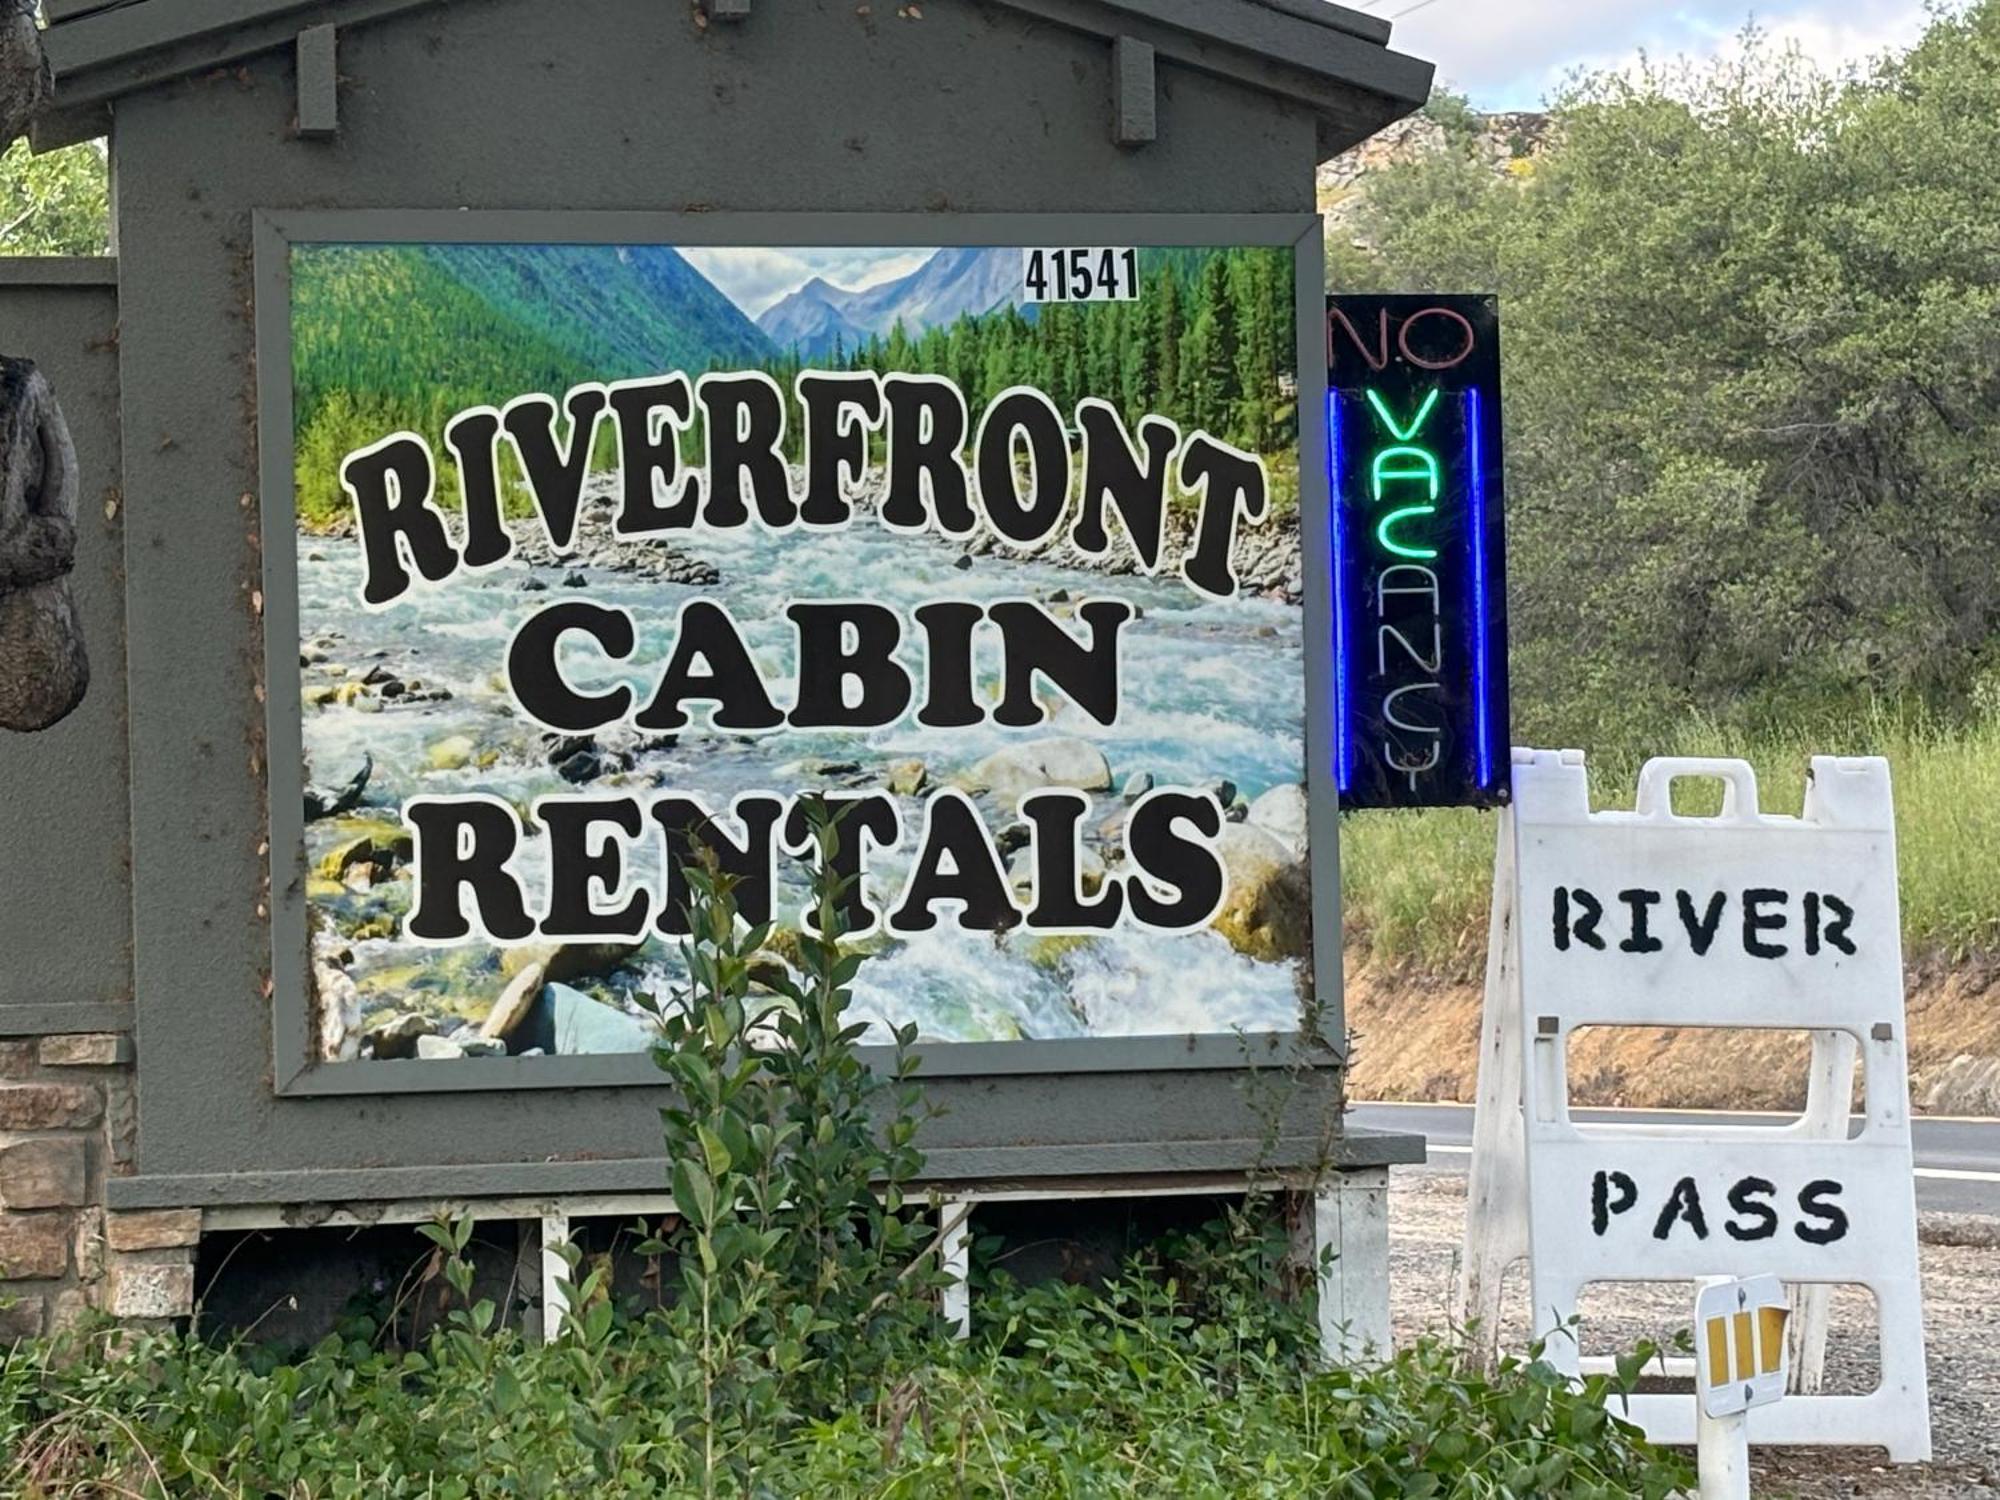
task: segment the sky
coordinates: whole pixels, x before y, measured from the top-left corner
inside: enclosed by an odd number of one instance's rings
[[[1708,57],[1730,49],[1753,12],[1746,0],[1343,0],[1351,6],[1394,19],[1393,48],[1437,62],[1441,79],[1484,110],[1537,109],[1571,69],[1619,67],[1635,60],[1642,51],[1655,58]],[[1920,35],[1926,18],[1923,0],[1767,0],[1753,9],[1757,23],[1781,42],[1794,42],[1818,63],[1835,70],[1890,48],[1906,47]]]
[[[1733,49],[1745,24],[1752,18],[1780,44],[1793,44],[1834,72],[1917,40],[1926,19],[1924,0],[1767,0],[1753,10],[1746,0],[1342,0],[1348,5],[1394,19],[1393,47],[1438,63],[1440,79],[1485,110],[1538,109],[1573,69],[1621,68],[1645,53],[1657,59],[1713,57]],[[931,252],[896,249],[766,247],[751,249],[688,248],[685,256],[752,318],[815,276],[853,291],[914,271]]]
[[[858,290],[912,272],[935,252],[928,249],[905,249],[765,247],[755,248],[683,247],[681,253],[740,309],[753,318],[816,275],[845,290]]]

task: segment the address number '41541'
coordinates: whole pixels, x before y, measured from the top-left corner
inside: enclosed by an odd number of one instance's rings
[[[1069,248],[1030,248],[1023,250],[1025,299],[1029,303],[1127,301],[1137,300],[1139,284],[1137,251],[1131,248]]]

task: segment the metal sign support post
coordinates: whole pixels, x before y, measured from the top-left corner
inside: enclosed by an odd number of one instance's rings
[[[1698,1415],[1697,1428],[1698,1457],[1697,1464],[1700,1500],[1751,1500],[1748,1416],[1746,1410],[1713,1418],[1704,1411]]]
[[[1767,1275],[1750,1278],[1702,1277],[1695,1303],[1698,1475],[1701,1500],[1750,1500],[1749,1436],[1748,1411],[1783,1399],[1787,1382],[1786,1327],[1790,1319],[1786,1290],[1776,1277]]]

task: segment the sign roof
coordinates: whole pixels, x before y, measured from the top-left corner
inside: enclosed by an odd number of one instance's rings
[[[987,0],[1104,39],[1127,37],[1153,45],[1161,57],[1303,103],[1320,117],[1322,152],[1332,156],[1421,105],[1429,97],[1433,65],[1388,49],[1389,23],[1326,0]],[[35,124],[35,145],[42,149],[103,133],[108,101],[133,90],[290,44],[306,26],[360,24],[435,2],[431,0],[45,0],[45,47],[57,81],[56,107]],[[759,15],[749,24],[784,25],[783,14]]]

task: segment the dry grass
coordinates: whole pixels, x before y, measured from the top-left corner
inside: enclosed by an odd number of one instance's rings
[[[1776,733],[1747,744],[1698,723],[1654,753],[1748,758],[1758,772],[1761,805],[1770,812],[1792,811],[1802,806],[1806,768],[1813,753],[1886,754],[1895,786],[1905,945],[1912,958],[1960,960],[2000,950],[2000,719],[1953,731],[1900,717],[1880,714],[1837,734]],[[1369,964],[1416,971],[1440,979],[1473,980],[1482,972],[1496,822],[1494,816],[1460,809],[1406,813],[1355,812],[1342,821],[1342,884],[1350,957]],[[1600,807],[1630,806],[1644,755],[1620,751],[1591,757],[1594,799]],[[1720,789],[1698,783],[1677,791],[1676,804],[1695,814],[1713,811]]]
[[[2000,725],[1951,732],[1885,718],[1861,723],[1851,738],[1773,736],[1747,749],[1700,725],[1660,753],[1744,756],[1758,769],[1761,805],[1776,813],[1800,808],[1811,753],[1887,754],[1895,785],[1905,944],[1910,963],[1907,1000],[1913,1097],[1945,1112],[1986,1112],[1993,1088],[1947,1068],[1954,1058],[2000,1059]],[[1347,1025],[1358,1037],[1351,1092],[1363,1098],[1472,1100],[1476,1082],[1476,1051],[1496,818],[1490,814],[1452,810],[1420,813],[1356,813],[1343,821],[1342,856],[1348,956]],[[1805,1040],[1787,1033],[1682,1031],[1583,1032],[1571,1044],[1572,1095],[1577,1103],[1645,1107],[1794,1108],[1803,1101]],[[1592,757],[1594,792],[1600,806],[1630,806],[1641,756]],[[1683,811],[1711,812],[1720,790],[1696,785]]]

